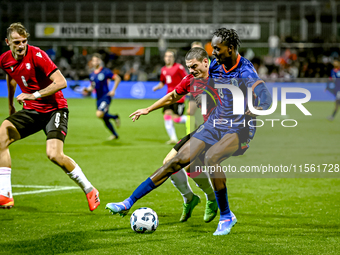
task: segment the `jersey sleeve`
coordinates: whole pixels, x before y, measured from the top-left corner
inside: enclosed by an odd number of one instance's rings
[[[178,68],[180,76],[182,77],[180,78],[183,78],[188,75],[183,65],[179,64]]]
[[[264,83],[264,81],[260,79],[256,71],[253,66],[247,66],[241,73],[241,77],[242,81],[246,86],[247,87],[252,87],[253,92],[255,88],[258,84]]]
[[[106,79],[114,79],[114,75],[112,71],[111,70],[107,68],[106,71]]]
[[[336,75],[334,69],[332,69],[331,72],[331,78],[335,79],[336,77]]]
[[[49,77],[58,69],[57,67],[44,51],[39,49],[35,52],[34,52],[33,56],[35,65],[39,68],[45,73],[47,77]]]
[[[175,87],[175,90],[178,95],[184,95],[189,93],[190,87],[190,77],[189,79],[186,75],[186,77],[184,77],[180,83]]]
[[[3,53],[0,57],[0,68],[4,70],[5,71],[3,67],[2,61],[3,63],[3,58],[4,54]]]
[[[161,70],[160,78],[160,82],[163,82],[161,83],[166,84],[166,78],[164,74],[163,73],[163,67]]]

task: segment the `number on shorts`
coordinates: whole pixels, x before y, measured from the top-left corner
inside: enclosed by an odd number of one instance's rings
[[[179,104],[178,106],[178,110],[177,108],[178,115],[182,115],[183,113],[184,108],[184,104]]]
[[[108,105],[107,104],[105,101],[103,101],[100,103],[99,110],[104,112],[108,111],[107,110]]]
[[[58,112],[57,114],[56,112],[55,123],[56,128],[58,128],[60,124],[60,113]]]

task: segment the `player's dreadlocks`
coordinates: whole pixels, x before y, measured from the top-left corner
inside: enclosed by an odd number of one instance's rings
[[[214,36],[223,38],[222,39],[222,43],[224,43],[227,45],[233,45],[236,51],[237,50],[238,50],[239,45],[240,47],[241,41],[235,29],[218,28],[213,34]]]

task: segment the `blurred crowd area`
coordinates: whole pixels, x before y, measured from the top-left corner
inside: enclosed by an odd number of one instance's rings
[[[241,48],[239,52],[253,63],[260,77],[265,80],[270,80],[291,81],[298,78],[325,78],[329,77],[333,66],[333,61],[339,58],[340,50],[338,47],[293,48],[281,47],[279,38],[269,38],[269,45],[271,46],[267,51],[268,53],[261,56],[256,55],[256,49],[246,48]],[[120,56],[115,54],[108,48],[77,47],[76,49],[71,45],[59,48],[59,53],[52,49],[44,49],[61,71],[67,79],[78,80],[84,80],[88,79],[92,69],[90,61],[93,53],[100,53],[102,57],[104,65],[115,73],[120,75],[124,81],[159,81],[161,67],[164,66],[163,57],[165,51],[160,51],[156,48],[157,54],[153,54],[146,60],[145,55],[135,56]],[[185,65],[184,56],[189,48],[176,49],[177,53],[176,62]],[[5,79],[5,74],[0,68],[0,79]]]

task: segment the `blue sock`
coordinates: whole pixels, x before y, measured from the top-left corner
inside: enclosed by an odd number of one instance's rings
[[[112,115],[107,112],[104,114],[104,118],[115,119],[119,118],[119,116],[117,115]]]
[[[147,194],[151,191],[156,188],[155,184],[152,181],[150,177],[149,178],[138,186],[129,198],[128,198],[124,201],[130,203],[130,207],[138,200]]]
[[[110,123],[109,118],[105,117],[103,119],[106,126],[111,132],[111,133],[117,137],[118,137],[118,135],[115,131],[112,124]]]
[[[225,216],[226,217],[230,216],[230,210],[228,200],[227,188],[226,188],[219,191],[215,191],[215,195],[218,205],[218,206],[220,210],[220,220],[223,220]]]

